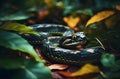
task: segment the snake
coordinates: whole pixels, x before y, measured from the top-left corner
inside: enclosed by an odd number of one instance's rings
[[[75,32],[70,28],[68,26],[57,24],[35,24],[30,26],[32,29],[39,33],[39,35],[31,34],[23,34],[22,37],[23,37],[31,44],[38,47],[41,51],[42,56],[46,59],[52,63],[58,63],[63,64],[74,65],[79,66],[86,63],[93,63],[99,61],[101,56],[103,52],[104,51],[102,47],[98,46],[87,48],[84,47],[88,44],[88,40],[84,32]]]

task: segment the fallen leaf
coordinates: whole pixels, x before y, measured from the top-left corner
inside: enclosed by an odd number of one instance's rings
[[[91,74],[99,73],[100,72],[100,68],[99,70],[98,66],[95,66],[90,64],[86,64],[81,68],[79,68],[81,69],[74,72],[69,72],[63,71],[59,71],[59,74],[63,75],[61,76],[70,77],[74,77],[83,76]]]
[[[63,76],[68,77],[72,77],[71,73],[72,74],[71,72],[59,71],[59,75],[60,74]]]
[[[38,11],[38,15],[37,16],[39,20],[43,20],[45,17],[49,15],[49,11],[47,10],[40,10],[42,11]]]
[[[99,70],[98,66],[96,66],[89,64],[85,64],[81,69],[77,71],[72,73],[71,76],[75,77],[76,76],[81,76],[89,74],[98,73],[100,72],[100,68]]]
[[[79,23],[80,19],[79,17],[67,16],[69,17],[64,17],[63,19],[67,24],[69,27],[74,28],[75,28],[75,26]]]
[[[99,12],[93,16],[92,15],[91,19],[89,19],[85,26],[87,27],[89,25],[96,22],[99,22],[113,15],[114,13],[115,15],[115,11],[110,10],[112,11],[106,11],[108,10]]]
[[[53,71],[55,72],[51,72],[53,79],[63,79],[63,75],[62,77],[60,74],[59,75],[57,71]]]
[[[52,70],[63,70],[68,68],[68,66],[67,65],[59,64],[53,64],[49,66],[48,67]]]

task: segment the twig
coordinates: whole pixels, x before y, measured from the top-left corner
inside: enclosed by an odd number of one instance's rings
[[[105,48],[101,41],[97,38],[95,38],[104,50],[105,50]]]
[[[98,73],[105,79],[106,79],[106,75],[101,71]]]

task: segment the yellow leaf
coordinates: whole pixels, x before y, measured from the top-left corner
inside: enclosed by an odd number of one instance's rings
[[[56,4],[53,3],[56,1],[52,0],[44,0],[44,1],[48,7],[52,7]]]
[[[96,14],[92,17],[90,18],[92,19],[89,19],[85,26],[87,27],[89,25],[96,22],[99,22],[109,17],[115,13],[115,11],[111,11],[113,10],[109,11],[102,11]]]
[[[69,27],[73,28],[79,23],[80,19],[79,17],[67,16],[69,17],[64,17],[63,19],[67,24]]]
[[[100,71],[100,69],[96,66],[89,64],[85,64],[81,69],[71,74],[71,76],[75,77],[76,76],[81,76],[94,73],[99,73]]]
[[[64,3],[61,1],[59,1],[59,3],[58,1],[56,5],[61,8],[65,7],[64,6]]]

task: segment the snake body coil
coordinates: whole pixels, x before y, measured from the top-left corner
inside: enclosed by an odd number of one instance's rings
[[[103,51],[104,50],[100,47],[95,47],[87,48],[82,50],[72,49],[73,46],[73,49],[78,42],[77,40],[81,41],[80,42],[79,45],[81,45],[85,42],[86,44],[86,39],[83,38],[85,38],[82,34],[82,37],[79,33],[78,35],[81,37],[79,38],[76,37],[77,35],[73,37],[74,34],[72,35],[73,32],[69,27],[61,25],[51,24],[38,24],[31,26],[31,28],[38,32],[39,32],[40,36],[34,35],[23,35],[23,37],[27,39],[30,43],[36,46],[40,47],[41,51],[43,56],[49,60],[54,63],[60,63],[72,65],[79,65],[87,63],[91,63],[92,61],[92,63],[98,60],[99,60],[100,57]],[[63,47],[65,46],[61,44],[64,44],[65,42],[66,47]],[[71,32],[71,34],[68,33]],[[64,42],[64,43],[61,42],[65,41]],[[60,38],[63,37],[62,39]],[[67,38],[67,43],[66,41]],[[69,47],[70,45],[70,49]],[[69,36],[66,36],[67,35]],[[74,40],[71,40],[72,39]]]

